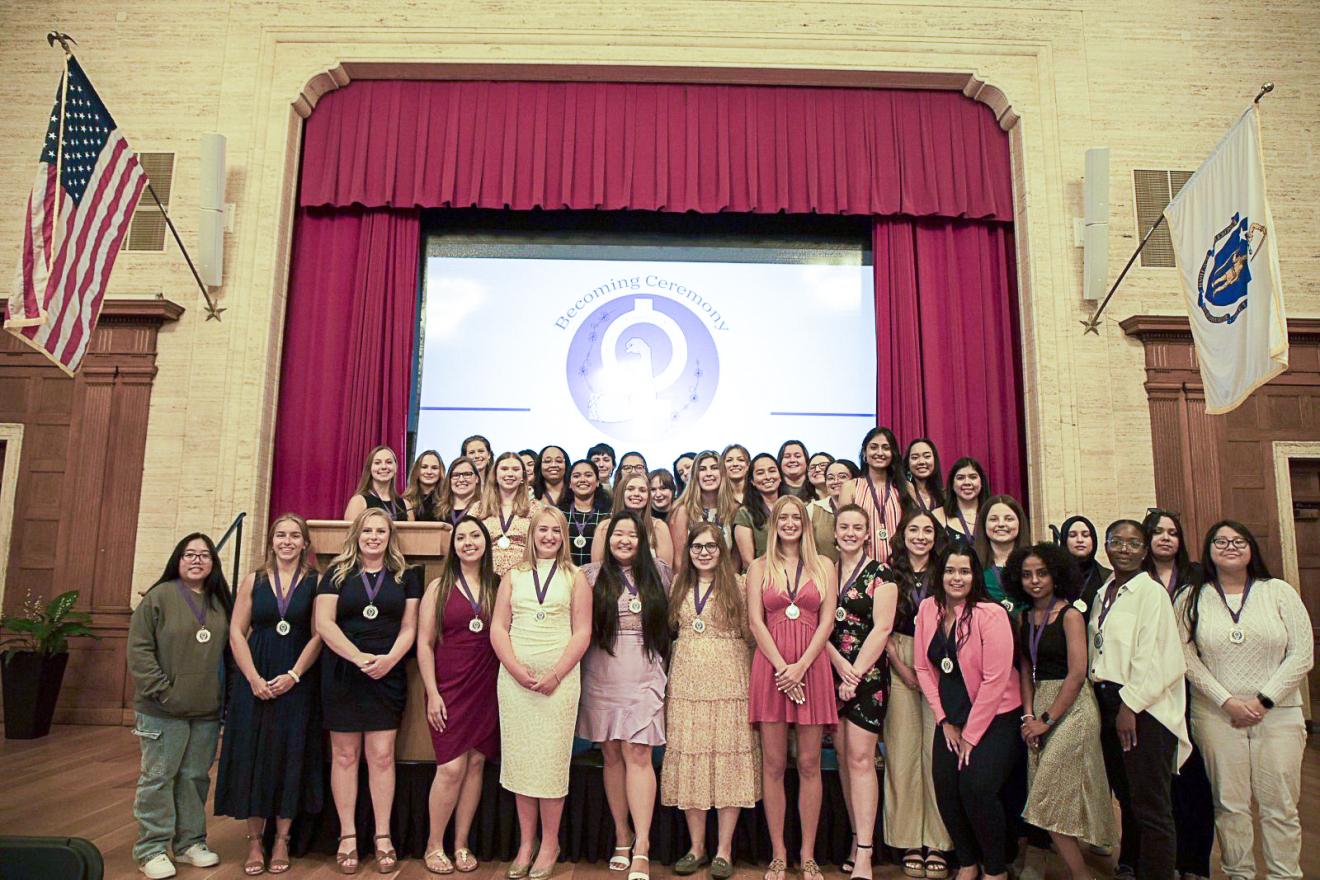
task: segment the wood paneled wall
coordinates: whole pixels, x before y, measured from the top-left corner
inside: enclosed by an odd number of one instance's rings
[[[1233,412],[1217,416],[1206,415],[1203,389],[1188,320],[1182,317],[1136,315],[1121,322],[1122,330],[1143,342],[1154,461],[1156,496],[1159,506],[1180,512],[1193,557],[1199,556],[1204,531],[1220,517],[1238,519],[1257,535],[1272,570],[1282,575],[1279,518],[1293,513],[1278,509],[1272,444],[1276,441],[1315,441],[1320,438],[1320,319],[1289,320],[1290,369],[1255,393]]]
[[[74,641],[56,720],[95,723],[120,723],[131,703],[131,685],[127,682],[125,651],[151,389],[156,373],[157,332],[164,323],[177,320],[184,309],[169,300],[107,300],[78,377],[72,379],[8,334],[0,334],[0,421],[25,425],[4,604],[6,611],[18,609],[28,591],[46,599],[72,588],[81,591],[79,609],[92,612],[93,628],[101,640],[82,639]]]

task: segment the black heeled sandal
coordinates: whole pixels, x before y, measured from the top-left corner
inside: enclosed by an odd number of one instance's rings
[[[850,855],[841,863],[840,868],[841,873],[851,875],[855,865],[855,861],[850,851]],[[858,845],[856,841],[857,835],[853,833],[852,838],[853,842],[852,847],[854,850]]]

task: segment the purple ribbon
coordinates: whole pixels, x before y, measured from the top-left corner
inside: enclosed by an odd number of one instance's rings
[[[876,510],[876,516],[883,524],[884,503],[886,503],[892,491],[892,487],[890,483],[890,478],[886,474],[885,483],[885,487],[882,500],[881,496],[878,496],[873,482],[868,474],[865,479],[874,505]]]
[[[1216,591],[1220,597],[1235,626],[1239,625],[1239,620],[1245,609],[1254,580],[1249,580],[1242,595],[1242,601],[1236,613],[1230,608],[1226,595],[1217,581],[1213,582]]]
[[[376,596],[378,595],[383,586],[384,580],[384,569],[378,573],[378,578],[374,588],[366,571],[360,571],[360,575],[368,600],[368,605],[374,605]]]
[[[711,584],[706,590],[704,595],[698,596],[697,589],[693,589],[694,605],[697,617],[701,617],[705,607],[715,587],[715,582],[713,579]]]
[[[1104,599],[1102,597],[1099,617],[1097,621],[1097,633],[1103,630],[1104,623],[1118,596],[1118,592],[1121,586],[1117,584],[1114,584],[1112,598],[1109,598],[1109,592],[1107,589]]]
[[[792,589],[788,591],[788,596],[791,604],[796,604],[796,598],[800,584],[800,580],[804,569],[804,562],[800,557],[797,566],[796,573]],[[788,576],[787,569],[784,570],[786,581],[786,590]]]
[[[864,553],[846,581],[840,580],[840,585],[838,591],[838,601],[842,604],[843,596],[856,580],[860,572],[866,561],[866,557]],[[840,568],[840,576],[842,579],[842,571]],[[801,565],[801,559],[799,564]]]
[[[626,570],[623,575],[624,584],[630,595],[634,596],[634,597],[638,595],[638,589],[633,581],[633,579]]]
[[[516,512],[512,512],[506,522],[501,509],[497,516],[501,527],[501,537],[506,536],[516,516]]]
[[[458,584],[460,591],[464,597],[470,604],[472,612],[474,618],[481,618],[481,605],[472,592],[460,567],[458,574]]]
[[[961,507],[955,498],[955,507],[957,516],[963,528],[964,534],[969,544],[975,541],[975,533],[973,528],[969,526],[961,510]]]
[[[1052,600],[1051,605],[1047,608],[1042,621],[1039,627],[1032,621],[1030,612],[1028,612],[1029,642],[1029,651],[1031,662],[1033,683],[1036,679],[1036,673],[1039,645],[1043,638],[1044,633],[1049,623],[1050,615],[1058,600]]]
[[[300,582],[296,575],[287,594],[285,594],[283,589],[278,566],[273,568],[275,588],[275,592],[279,617],[282,619],[286,618],[293,594],[296,590]]]
[[[205,604],[199,606],[194,600],[192,594],[192,590],[179,581],[178,584],[178,589],[181,595],[185,600],[199,625],[205,627],[206,611]]]
[[[536,595],[539,604],[544,605],[545,598],[552,582],[557,569],[557,559],[552,565],[547,577],[544,587],[542,587],[536,562],[534,561],[532,567],[532,573]]]
[[[928,569],[918,573],[914,573],[914,577],[918,587],[916,594],[916,604],[920,605],[929,594],[929,584]]]

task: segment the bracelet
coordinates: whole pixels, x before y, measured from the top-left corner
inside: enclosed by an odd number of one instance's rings
[[[1019,721],[1024,723],[1029,720],[1036,720],[1036,715],[1028,713],[1021,716]]]
[[[294,680],[296,684],[301,684],[301,677],[294,669],[290,669],[286,674],[290,676]]]

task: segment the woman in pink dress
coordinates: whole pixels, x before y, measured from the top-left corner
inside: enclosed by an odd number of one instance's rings
[[[801,858],[803,880],[822,880],[813,853],[822,795],[820,752],[825,727],[837,724],[838,717],[830,665],[824,650],[834,624],[836,597],[831,587],[835,580],[834,563],[817,552],[805,504],[795,496],[783,496],[773,505],[765,555],[753,561],[747,573],[747,600],[749,625],[758,647],[753,659],[749,689],[749,720],[760,727],[763,750],[763,804],[772,846],[772,860],[764,880],[783,880],[787,868],[784,823],[786,808],[784,785],[790,724],[796,726],[796,766],[799,778],[799,816],[802,835]]]
[[[457,522],[443,573],[428,586],[420,606],[417,657],[427,701],[427,720],[430,725],[437,766],[429,800],[430,828],[424,864],[432,873],[471,872],[479,866],[468,845],[468,836],[481,795],[484,761],[499,754],[499,734],[496,686],[498,663],[490,642],[489,621],[499,583],[493,570],[491,536],[482,521],[468,514]],[[452,815],[455,821],[453,862],[444,851],[442,837]]]

